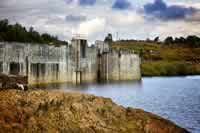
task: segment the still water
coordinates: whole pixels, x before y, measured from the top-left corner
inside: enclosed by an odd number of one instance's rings
[[[76,86],[72,86],[64,84],[54,85],[48,86],[47,88],[51,88],[58,89],[61,91],[75,91],[92,94],[99,96],[109,97],[115,102],[126,107],[130,106],[136,108],[141,108],[147,111],[152,112],[170,120],[183,127],[194,133],[200,133],[200,76],[189,76],[187,77],[168,77],[164,78],[162,77],[144,78],[139,82],[125,82],[121,83],[99,84],[95,84]]]

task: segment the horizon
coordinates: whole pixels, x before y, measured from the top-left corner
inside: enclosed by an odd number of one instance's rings
[[[92,43],[96,40],[103,40],[108,32],[113,35],[114,40],[118,40],[118,38],[126,40],[127,39],[146,40],[147,38],[152,39],[158,36],[162,40],[168,36],[178,37],[182,36],[185,37],[189,35],[194,35],[199,36],[200,20],[200,3],[195,0],[188,1],[184,0],[150,0],[152,1],[144,0],[139,0],[135,1],[127,0],[66,0],[60,0],[56,2],[52,0],[38,1],[29,1],[21,0],[23,1],[9,0],[1,0],[0,12],[0,19],[8,19],[13,24],[18,22],[27,28],[32,27],[40,33],[48,33],[57,37],[61,40],[69,41],[73,34],[79,33],[87,36],[89,42]]]

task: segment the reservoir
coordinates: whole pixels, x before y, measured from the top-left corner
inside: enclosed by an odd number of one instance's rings
[[[93,84],[76,86],[64,84],[57,84],[46,86],[38,86],[44,88],[55,90],[64,91],[66,92],[73,91],[85,93],[92,94],[99,96],[108,97],[118,104],[126,107],[141,108],[147,111],[152,113],[157,114],[174,122],[178,125],[185,128],[190,131],[194,133],[200,133],[200,76],[188,76],[184,77],[155,77],[149,78],[145,77],[139,82],[127,82],[117,83],[97,84]]]

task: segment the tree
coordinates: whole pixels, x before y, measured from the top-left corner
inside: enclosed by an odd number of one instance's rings
[[[152,39],[148,38],[147,37],[146,42],[151,42],[151,40]]]
[[[185,44],[185,38],[182,37],[178,38],[177,37],[174,39],[174,43],[179,44]]]
[[[159,37],[157,37],[159,36],[155,37],[154,42],[159,42]]]
[[[200,38],[196,36],[192,35],[194,36],[188,36],[186,39],[186,43],[193,47],[200,47]]]
[[[4,20],[0,20],[0,41],[6,41],[10,42],[14,41],[19,42],[27,42],[49,44],[68,44],[67,42],[58,40],[59,39],[55,36],[52,36],[46,33],[41,35],[40,34],[39,32],[35,31],[33,27],[30,27],[28,31],[27,32],[26,28],[21,25],[22,24],[17,23],[13,25],[10,25],[8,20],[6,19]]]
[[[174,41],[173,42],[173,37],[169,36],[171,37],[167,37],[164,42],[164,43],[168,45],[173,43]]]
[[[111,44],[113,40],[112,35],[113,34],[109,33],[108,34],[105,38],[104,42],[106,42],[110,44],[110,42]]]
[[[0,32],[5,32],[7,30],[8,26],[8,20],[6,19],[2,20],[0,20]]]

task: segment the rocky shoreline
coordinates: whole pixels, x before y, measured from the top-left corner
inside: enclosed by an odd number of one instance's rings
[[[77,93],[67,93],[51,91],[44,91],[40,90],[34,91],[7,90],[2,90],[0,93],[0,132],[20,132],[41,133],[45,132],[56,133],[187,133],[188,131],[176,125],[170,121],[162,118],[151,113],[140,110],[142,109],[125,108],[116,104],[109,98],[97,97],[92,95]]]

